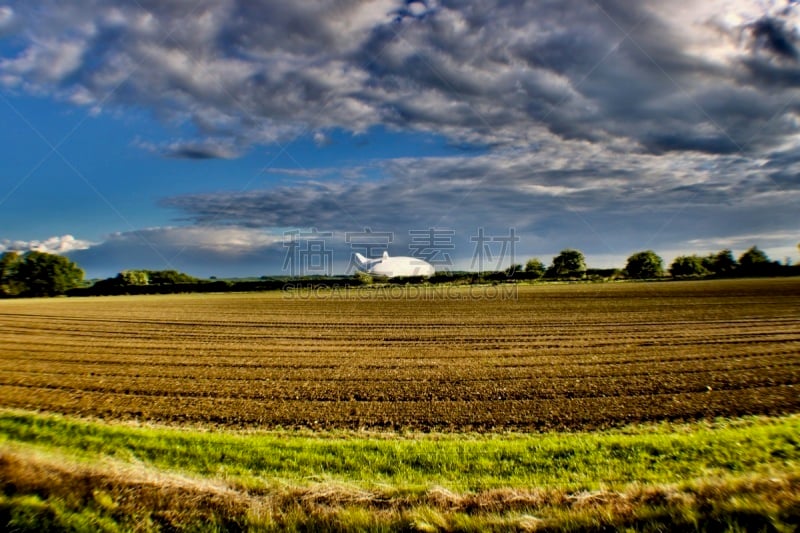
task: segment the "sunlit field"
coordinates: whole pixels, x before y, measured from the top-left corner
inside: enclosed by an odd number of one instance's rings
[[[431,430],[584,429],[639,421],[792,412],[800,405],[795,387],[800,381],[800,282],[791,280],[483,287],[429,289],[411,288],[306,292],[0,301],[0,401],[4,406],[119,419],[218,424],[241,427],[382,428]]]
[[[477,287],[404,287],[258,293],[19,300],[0,301],[0,463],[4,488],[1,512],[21,529],[41,527],[48,519],[53,527],[143,529],[187,527],[203,523],[222,528],[441,529],[589,529],[601,527],[758,528],[797,526],[800,485],[798,425],[800,374],[800,279],[643,283],[510,285]]]

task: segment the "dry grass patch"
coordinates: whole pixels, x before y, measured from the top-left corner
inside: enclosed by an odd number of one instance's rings
[[[58,456],[4,448],[0,454],[0,483],[4,495],[0,504],[0,517],[9,529],[34,530],[41,528],[145,531],[188,530],[359,530],[478,531],[484,530],[553,531],[593,531],[611,528],[627,528],[661,530],[758,530],[789,531],[800,526],[800,475],[789,474],[768,478],[749,476],[705,480],[669,485],[633,485],[622,491],[583,491],[575,493],[554,489],[499,489],[463,494],[437,487],[416,494],[389,489],[364,490],[340,484],[320,484],[309,487],[285,487],[253,493],[228,487],[224,483],[173,475],[141,467],[109,463],[95,466],[72,462]]]

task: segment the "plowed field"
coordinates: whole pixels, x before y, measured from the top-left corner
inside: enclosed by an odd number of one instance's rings
[[[651,420],[800,412],[800,279],[683,282],[407,289],[304,293],[269,293],[18,300],[0,301],[0,406],[123,419],[254,427],[468,429],[586,429]]]

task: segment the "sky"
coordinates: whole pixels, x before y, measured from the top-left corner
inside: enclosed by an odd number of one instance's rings
[[[495,270],[536,257],[546,264],[564,248],[580,249],[592,268],[622,267],[631,253],[652,248],[669,264],[676,256],[732,249],[736,256],[756,244],[774,260],[800,262],[800,3],[795,1],[695,0],[411,1],[134,0],[0,1],[0,251],[34,249],[67,255],[95,278],[110,277],[125,269],[175,269],[205,277],[350,273],[352,253],[410,255],[429,260],[439,270]]]

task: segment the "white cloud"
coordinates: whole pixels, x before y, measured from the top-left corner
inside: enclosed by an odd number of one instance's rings
[[[313,134],[313,138],[314,142],[318,147],[322,147],[327,146],[331,144],[331,140],[329,136],[322,132],[318,131]]]
[[[336,169],[316,168],[312,169],[300,168],[289,168],[269,167],[262,170],[263,174],[268,174],[293,177],[294,178],[320,178],[336,172]]]
[[[176,250],[187,249],[194,251],[202,250],[215,253],[236,255],[243,254],[271,246],[281,242],[283,237],[264,230],[231,226],[186,226],[182,227],[166,227],[148,228],[132,232],[120,232],[110,235],[103,244],[115,243],[116,244],[135,241],[142,242],[157,249],[162,248],[172,252]]]
[[[248,276],[260,273],[276,272],[280,269],[284,251],[282,244],[283,235],[265,230],[232,226],[185,226],[181,227],[154,227],[108,235],[104,241],[84,250],[71,254],[71,258],[87,271],[89,277],[110,277],[123,270],[141,268],[160,270],[165,269],[175,269],[199,276],[226,275]]]
[[[28,251],[36,251],[57,254],[67,254],[74,251],[86,250],[95,244],[85,240],[77,239],[71,235],[64,235],[62,236],[55,236],[42,240],[36,240],[28,241],[4,239],[0,241],[0,252],[9,251],[25,252]]]
[[[415,16],[420,16],[426,12],[427,12],[427,7],[421,2],[411,2],[407,7],[410,13]]]
[[[13,9],[9,6],[0,6],[0,35],[5,30],[10,29],[14,20],[14,13]]]
[[[800,249],[800,231],[775,231],[773,232],[735,234],[698,239],[691,239],[687,241],[687,247],[693,251],[698,250],[717,250],[725,248],[743,251],[753,246],[757,246],[762,249],[771,250],[779,255],[773,258],[782,260],[784,256],[796,257]],[[796,246],[791,245],[796,242]]]

